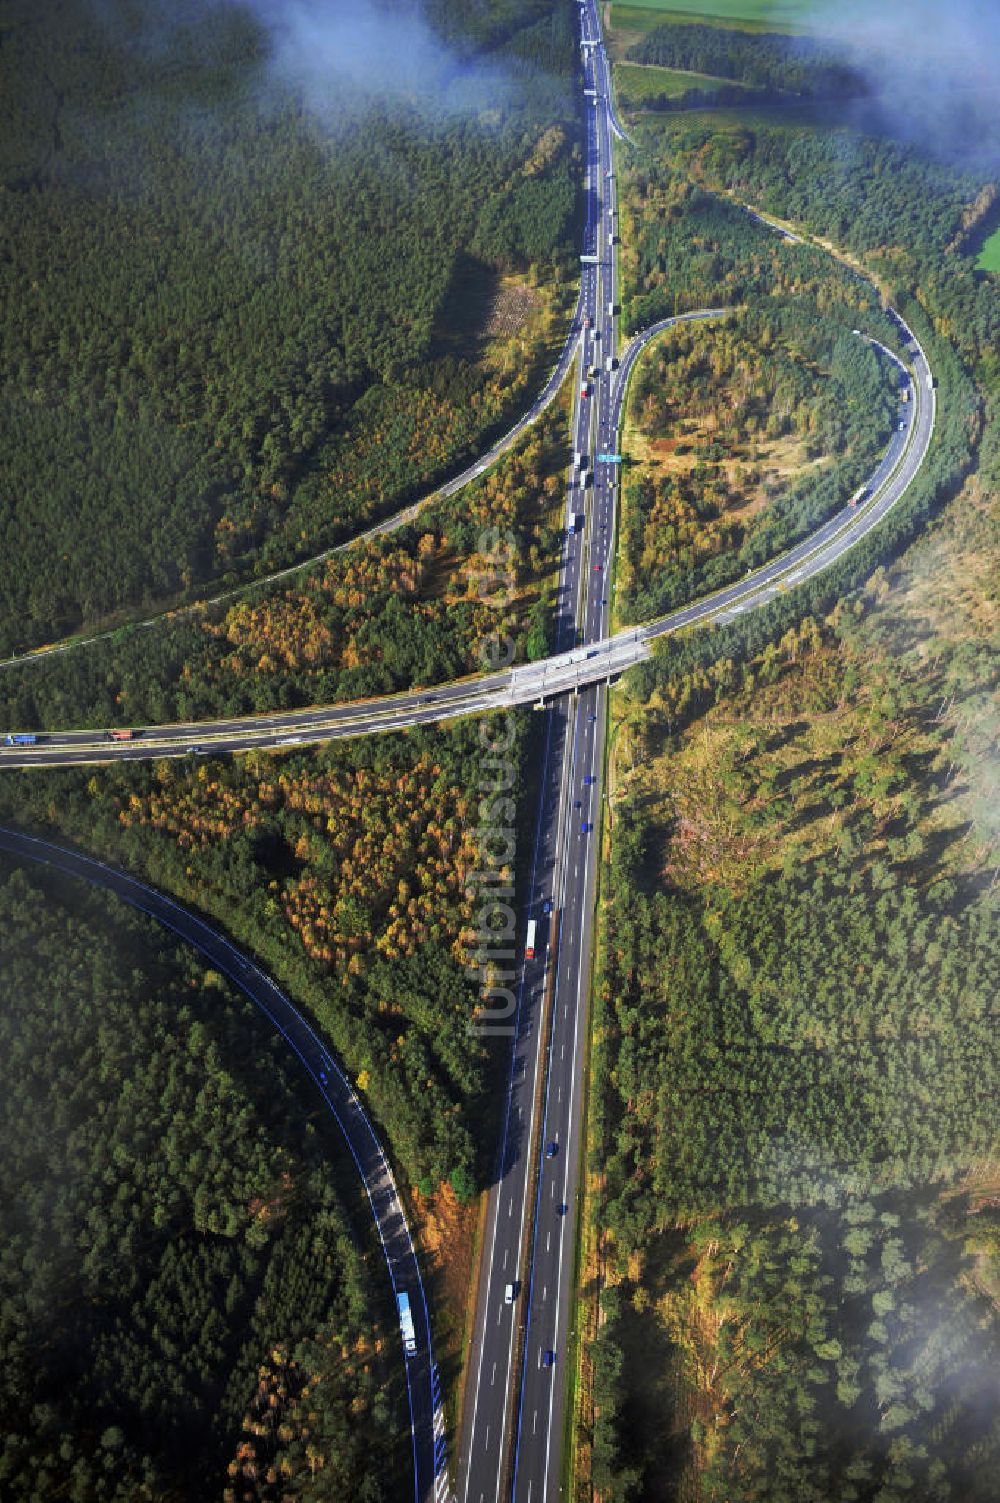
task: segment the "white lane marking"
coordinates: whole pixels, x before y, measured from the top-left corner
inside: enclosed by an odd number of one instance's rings
[[[504,1253],[503,1264],[503,1268],[505,1272],[506,1269],[509,1249],[505,1248]]]
[[[494,1361],[492,1365],[491,1386],[495,1385],[496,1369],[496,1362]]]

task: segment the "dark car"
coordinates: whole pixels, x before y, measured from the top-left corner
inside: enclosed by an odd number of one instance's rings
[[[583,783],[585,787],[596,785],[596,775],[585,775],[583,779]]]
[[[547,1159],[552,1159],[558,1154],[558,1143],[554,1140],[552,1140],[547,1143],[545,1151],[545,1155]]]
[[[551,1368],[555,1365],[556,1355],[554,1351],[550,1349],[546,1349],[543,1354],[542,1365],[547,1368]]]
[[[588,821],[584,821],[582,824],[582,833],[585,835],[591,833],[593,828],[592,823]]]
[[[551,914],[553,910],[553,904],[552,900],[545,900],[543,904],[543,915],[547,916]]]
[[[596,721],[596,715],[593,711],[588,714],[588,723],[592,723]]]

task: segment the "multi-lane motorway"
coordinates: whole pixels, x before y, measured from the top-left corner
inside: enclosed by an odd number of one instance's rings
[[[459,1494],[464,1503],[499,1503],[500,1498],[542,1499],[559,1470],[572,1276],[581,1113],[579,1095],[587,1021],[589,934],[596,876],[605,687],[589,683],[571,698],[558,698],[547,712],[537,832],[530,874],[529,905],[538,925],[535,958],[523,963],[499,1159],[490,1195],[458,1462]],[[579,377],[573,424],[574,453],[567,483],[567,526],[559,580],[558,644],[583,663],[590,644],[604,638],[609,618],[608,570],[613,548],[615,467],[597,460],[598,453],[611,452],[611,373],[607,367],[616,350],[615,218],[606,75],[599,56],[597,8],[591,3],[581,12],[587,116],[586,219]]]
[[[385,731],[534,701],[616,676],[648,655],[653,639],[691,626],[712,624],[768,602],[778,589],[790,587],[826,569],[876,527],[905,494],[924,461],[933,433],[937,408],[932,373],[924,351],[902,319],[898,320],[908,364],[899,368],[909,378],[908,401],[900,404],[901,431],[896,432],[857,509],[845,505],[817,532],[743,580],[642,627],[595,640],[595,626],[606,629],[607,608],[592,594],[587,622],[589,647],[559,640],[560,652],[539,662],[500,672],[369,700],[267,714],[137,728],[130,740],[115,741],[102,729],[27,732],[32,744],[7,744],[0,737],[0,768],[89,764],[146,758],[230,753],[255,748],[278,748]],[[671,323],[720,317],[729,310],[714,308],[662,321],[632,340],[611,380],[596,377],[597,395],[577,403],[576,428],[592,407],[599,409],[599,434],[587,451],[597,516],[598,545],[607,551],[614,522],[613,491],[615,469],[595,462],[594,444],[616,445],[629,372],[647,343]],[[581,344],[581,371],[592,368],[600,338]],[[595,298],[598,267],[585,267],[587,297]],[[577,575],[562,583],[563,601],[578,585]],[[591,494],[576,478],[572,482],[573,495]],[[601,270],[609,277],[614,269],[606,264]]]
[[[622,134],[614,115],[596,0],[586,0],[580,11],[587,111],[586,228],[576,323],[553,378],[504,445],[535,418],[578,358],[566,532],[559,577],[556,655],[538,664],[366,702],[192,724],[141,728],[124,741],[92,729],[38,734],[32,744],[0,745],[0,765],[42,767],[166,756],[194,756],[307,744],[535,702],[546,704],[540,808],[530,870],[529,910],[539,926],[535,957],[522,965],[499,1158],[490,1197],[457,1475],[462,1503],[536,1502],[559,1495],[565,1413],[591,947],[602,787],[606,682],[649,654],[656,636],[732,618],[832,564],[871,530],[904,494],[925,458],[934,428],[935,396],[927,357],[901,320],[909,400],[900,406],[900,427],[858,506],[846,505],[815,534],[744,580],[636,630],[609,636],[609,572],[614,554],[616,481],[618,438],[629,375],[642,349],[675,320],[666,320],[636,337],[617,363],[617,221],[611,134]],[[268,980],[197,919],[166,899],[115,873],[113,882],[91,874],[147,910],[191,938],[273,1017],[337,1111],[367,1187],[396,1290],[409,1287],[417,1325],[417,1351],[407,1357],[418,1500],[445,1489],[438,1403],[425,1304],[406,1224],[387,1164],[353,1093],[315,1035]],[[491,463],[491,454],[452,484],[456,488]],[[722,317],[728,309],[681,315],[681,321]]]

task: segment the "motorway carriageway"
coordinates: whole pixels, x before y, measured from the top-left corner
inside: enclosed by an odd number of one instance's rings
[[[597,853],[592,833],[600,830],[607,680],[648,655],[654,637],[697,624],[728,620],[827,566],[870,530],[904,492],[922,462],[933,430],[935,402],[927,360],[903,324],[917,371],[904,432],[896,436],[871,482],[872,500],[856,512],[847,507],[810,538],[745,580],[645,627],[610,638],[607,574],[614,555],[616,466],[596,462],[597,453],[613,453],[630,371],[641,349],[671,323],[722,316],[730,310],[714,309],[663,321],[634,340],[613,378],[602,367],[615,350],[617,293],[610,76],[594,0],[581,11],[587,85],[595,97],[587,128],[587,238],[578,314],[592,324],[569,342],[553,380],[557,386],[578,347],[580,387],[591,381],[591,395],[575,400],[573,423],[575,452],[588,455],[589,487],[576,463],[567,479],[571,505],[587,516],[583,532],[566,536],[560,574],[556,644],[569,648],[540,664],[374,701],[184,726],[148,728],[131,742],[111,742],[93,731],[59,733],[30,748],[0,747],[0,765],[44,766],[288,746],[375,732],[518,704],[547,701],[540,814],[532,864],[528,911],[541,922],[536,959],[522,963],[515,1016],[500,1029],[513,1036],[503,1138],[491,1195],[459,1464],[462,1503],[495,1503],[511,1495],[521,1503],[556,1497],[560,1489],[582,1123],[581,1087],[587,1032]],[[426,1407],[413,1415],[418,1497],[443,1496],[447,1488],[437,1388],[421,1286],[416,1354],[406,1360],[411,1400]],[[410,1238],[381,1148],[365,1178],[381,1234]],[[455,488],[488,466],[488,456],[452,483]],[[296,1049],[316,1079],[308,1042]],[[336,1066],[322,1054],[324,1085]],[[509,1305],[504,1297],[507,1283],[517,1290]],[[387,1252],[395,1289],[400,1276]],[[514,432],[532,422],[533,407]]]
[[[899,407],[903,431],[896,432],[879,466],[866,485],[869,498],[855,510],[846,505],[813,535],[742,580],[642,627],[605,638],[599,598],[589,603],[588,646],[572,647],[540,662],[426,689],[403,692],[371,700],[260,715],[141,728],[130,741],[113,741],[99,729],[38,732],[36,745],[0,747],[0,767],[60,766],[286,747],[385,731],[535,701],[616,676],[648,655],[653,639],[688,627],[723,622],[748,609],[767,603],[779,589],[789,588],[830,566],[876,526],[903,496],[922,465],[935,427],[936,400],[931,371],[923,350],[896,314],[916,374],[909,387],[910,401]],[[633,340],[612,383],[597,377],[599,415],[597,441],[613,453],[607,435],[618,435],[628,376],[637,357],[649,341],[676,321],[696,321],[721,316],[729,311],[716,308],[663,321]],[[594,450],[588,453],[602,506],[596,529],[613,528],[613,468],[594,464]],[[585,295],[595,299],[598,268],[584,270]],[[610,384],[614,397],[605,410],[600,397]],[[595,345],[581,343],[581,352]]]

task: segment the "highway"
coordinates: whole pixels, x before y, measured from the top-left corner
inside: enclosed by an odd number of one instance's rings
[[[612,136],[623,134],[614,115],[596,0],[586,0],[580,11],[587,111],[586,224],[577,319],[552,380],[504,444],[533,422],[577,359],[573,462],[567,477],[567,523],[558,579],[555,655],[506,671],[362,702],[198,723],[137,728],[127,740],[89,729],[39,733],[32,745],[0,745],[0,766],[36,768],[298,746],[534,703],[543,707],[540,805],[529,879],[528,912],[540,926],[535,959],[521,961],[499,1156],[489,1202],[457,1473],[461,1503],[534,1503],[558,1497],[562,1477],[581,1149],[582,1103],[602,794],[607,683],[649,654],[658,636],[732,619],[827,568],[873,530],[905,493],[925,458],[934,430],[936,400],[930,366],[912,333],[898,320],[907,354],[908,401],[900,404],[899,428],[857,507],[846,505],[813,535],[735,584],[640,627],[610,636],[610,570],[614,559],[618,465],[616,456],[629,378],[643,349],[671,324],[730,316],[730,309],[707,309],[663,321],[637,335],[614,368],[617,351],[617,225]],[[349,1085],[308,1025],[268,979],[192,914],[118,873],[92,876],[188,937],[270,1015],[301,1058],[339,1119],[365,1181],[395,1287],[419,1292],[417,1352],[405,1360],[413,1422],[417,1498],[443,1497],[447,1489],[426,1307],[406,1220],[385,1158]],[[456,489],[493,461],[487,456],[451,484]],[[110,872],[87,858],[62,852],[62,859]],[[0,849],[28,838],[0,832]]]
[[[934,430],[937,403],[932,373],[924,351],[902,319],[896,315],[907,355],[910,401],[899,404],[903,430],[895,434],[876,472],[868,479],[865,502],[855,509],[846,504],[817,532],[743,580],[643,626],[611,636],[604,635],[607,617],[598,597],[588,602],[587,644],[568,644],[559,636],[560,652],[539,662],[496,673],[374,699],[260,715],[136,728],[131,740],[113,741],[104,730],[23,731],[36,739],[29,745],[0,743],[0,768],[100,764],[139,758],[193,756],[317,743],[348,736],[380,733],[418,724],[532,702],[616,676],[648,655],[653,639],[688,627],[730,620],[737,614],[767,603],[778,589],[786,589],[825,570],[875,528],[905,494],[924,461]],[[599,406],[599,452],[611,452],[617,443],[628,376],[644,347],[671,323],[720,317],[728,310],[712,308],[656,323],[633,340],[609,383],[606,375],[596,379],[599,398],[577,403],[577,413]],[[607,504],[617,468],[595,463],[595,452],[584,449],[595,479],[594,496],[601,508],[596,526],[612,530],[615,510]],[[614,275],[609,263],[584,268],[582,295],[594,302],[598,275]],[[580,341],[580,369],[592,368],[595,348],[611,348],[603,329],[604,339]],[[591,493],[571,477],[573,494]],[[562,599],[573,581],[561,580]],[[601,397],[610,384],[612,395],[606,404]]]
[[[434,502],[451,497],[488,471],[546,411],[562,386],[576,356],[582,322],[582,311],[586,293],[582,278],[576,307],[556,363],[546,383],[526,411],[491,447],[454,477],[412,503],[351,537],[302,561],[189,604],[176,606],[139,621],[127,624],[126,629],[142,630],[153,628],[171,619],[225,603],[308,571],[337,555],[378,536],[388,535],[412,522]],[[111,639],[122,629],[120,625],[97,632],[75,635],[58,642],[12,655],[0,661],[0,670],[17,668]]]
[[[557,698],[548,710],[536,837],[527,908],[538,927],[534,960],[523,961],[501,1150],[489,1201],[458,1466],[461,1503],[496,1503],[511,1497],[529,1502],[558,1494],[566,1397],[582,1121],[581,1089],[588,1028],[591,928],[595,905],[607,687],[602,682],[584,682],[578,693]],[[571,643],[561,657],[573,666],[590,664],[588,654],[606,635],[610,611],[608,572],[613,557],[617,469],[596,457],[613,449],[615,392],[621,388],[607,362],[616,355],[616,222],[607,79],[596,8],[592,0],[581,12],[587,122],[587,222],[585,276],[586,295],[579,389],[573,424],[574,454],[567,485],[567,524],[559,591],[558,644]],[[508,691],[514,703],[523,702],[515,673]]]
[[[413,1241],[389,1163],[363,1106],[332,1054],[292,1002],[255,962],[197,915],[173,899],[117,869],[68,848],[0,826],[0,851],[17,859],[44,865],[110,892],[159,923],[197,950],[265,1015],[299,1059],[318,1094],[336,1120],[349,1149],[368,1198],[394,1295],[407,1293],[416,1332],[416,1352],[405,1354],[400,1336],[400,1352],[404,1362],[411,1422],[415,1503],[442,1503],[449,1496],[438,1372],[433,1360],[428,1309]]]

